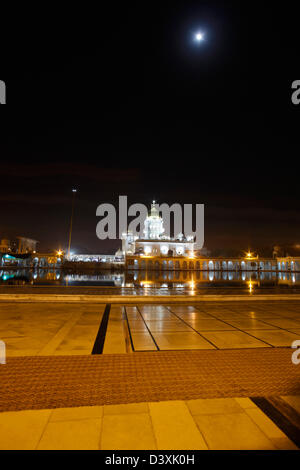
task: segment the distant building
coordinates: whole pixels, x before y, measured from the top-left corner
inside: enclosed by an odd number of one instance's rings
[[[194,252],[194,236],[185,236],[181,233],[172,238],[164,235],[163,220],[155,206],[155,200],[151,207],[150,213],[145,220],[143,234],[145,235],[141,237],[134,236],[130,231],[122,235],[122,250],[125,257],[134,255],[159,256],[167,256],[171,257],[184,256],[193,256]]]
[[[36,251],[36,248],[38,241],[29,238],[23,237],[17,237],[18,242],[17,245],[17,253],[21,254],[24,253],[31,253]]]
[[[121,249],[118,249],[116,253],[115,254],[115,261],[118,262],[124,262],[124,254]]]
[[[1,239],[0,246],[0,252],[3,253],[7,253],[11,251],[11,244],[9,239]]]
[[[72,254],[68,257],[68,261],[75,262],[94,262],[111,263],[115,262],[116,257],[115,255],[99,254]]]
[[[25,237],[17,236],[19,237],[13,238],[15,237],[9,238],[3,238],[1,239],[0,248],[0,253],[13,253],[17,254],[34,253],[36,250],[37,245],[38,241]]]

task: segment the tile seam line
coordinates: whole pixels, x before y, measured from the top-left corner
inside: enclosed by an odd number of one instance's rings
[[[149,333],[157,349],[157,351],[160,351],[160,349],[157,343],[148,326],[142,314],[138,305],[136,307]]]
[[[210,314],[213,317],[218,320],[223,322],[223,323],[235,328],[236,330],[246,334],[251,337],[271,347],[272,348],[276,347],[272,345],[271,344],[266,342],[267,341],[262,340],[247,332],[242,330],[239,328],[232,325],[226,321],[222,320],[220,320],[216,317],[214,315]]]
[[[175,316],[190,328],[201,337],[215,348],[216,349],[218,350],[221,349],[217,347],[217,346],[204,336],[198,331],[196,330],[190,325],[182,319],[174,312],[168,307],[166,308]]]

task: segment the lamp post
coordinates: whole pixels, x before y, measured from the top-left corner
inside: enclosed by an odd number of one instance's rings
[[[74,210],[75,196],[77,192],[77,189],[72,189],[73,196],[72,199],[72,207],[70,223],[69,235],[68,252],[68,259],[70,258],[70,254],[71,242],[72,234],[73,218]]]

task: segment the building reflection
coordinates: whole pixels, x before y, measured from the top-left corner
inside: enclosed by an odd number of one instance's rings
[[[150,288],[167,289],[184,289],[192,294],[196,291],[205,287],[213,286],[220,287],[247,287],[251,294],[261,287],[273,287],[280,286],[295,287],[300,286],[300,273],[253,272],[247,271],[234,272],[230,271],[145,271],[140,270],[124,272],[111,272],[107,270],[94,274],[66,274],[60,269],[5,269],[0,270],[0,285],[29,285],[78,286],[103,286],[128,287],[143,288],[146,294]]]

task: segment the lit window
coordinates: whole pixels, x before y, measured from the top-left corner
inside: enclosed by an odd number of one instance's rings
[[[167,245],[163,245],[162,247],[161,245],[161,253],[163,254],[167,254],[168,252],[168,246]]]

